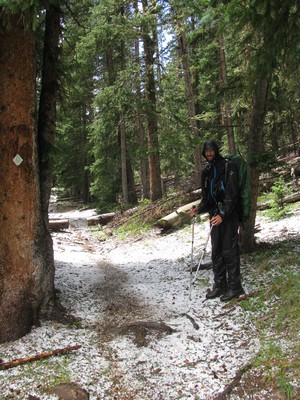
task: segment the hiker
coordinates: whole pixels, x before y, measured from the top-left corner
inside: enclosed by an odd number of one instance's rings
[[[239,226],[238,215],[238,167],[234,162],[226,160],[219,152],[218,145],[213,140],[209,140],[204,143],[202,154],[208,163],[201,176],[202,188],[202,199],[198,207],[193,208],[190,213],[192,217],[199,214],[208,212],[210,217],[211,231],[212,255],[212,260],[214,279],[213,289],[209,289],[206,295],[206,299],[213,299],[219,297],[221,301],[227,301],[245,293],[241,284],[240,265],[240,259],[238,230]]]

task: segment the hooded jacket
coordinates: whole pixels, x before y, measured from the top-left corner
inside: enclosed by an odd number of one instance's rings
[[[202,199],[198,207],[198,214],[208,212],[211,216],[220,214],[223,219],[228,217],[233,213],[237,211],[238,201],[238,170],[235,163],[221,156],[216,142],[209,140],[204,143],[202,154],[205,159],[205,150],[211,149],[215,151],[215,157],[205,168],[202,173],[201,179]]]

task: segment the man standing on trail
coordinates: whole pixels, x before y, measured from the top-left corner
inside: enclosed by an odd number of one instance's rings
[[[220,155],[218,146],[214,141],[208,140],[204,144],[202,153],[203,157],[207,160],[208,164],[202,173],[201,181],[202,185],[202,199],[198,207],[192,209],[190,214],[192,217],[199,214],[208,212],[210,216],[212,253],[212,260],[214,279],[214,284],[212,289],[208,290],[205,298],[212,299],[219,297],[221,301],[226,301],[239,296],[245,293],[241,284],[240,267],[240,259],[238,230],[239,226],[237,209],[238,207],[238,169],[236,164]]]

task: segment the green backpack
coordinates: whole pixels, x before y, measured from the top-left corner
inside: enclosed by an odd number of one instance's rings
[[[251,206],[251,190],[249,173],[247,164],[243,157],[237,154],[229,155],[225,156],[226,161],[225,172],[225,184],[227,181],[227,162],[230,161],[234,162],[237,165],[239,173],[238,182],[239,180],[239,196],[238,213],[239,221],[244,221],[249,218],[250,214]]]

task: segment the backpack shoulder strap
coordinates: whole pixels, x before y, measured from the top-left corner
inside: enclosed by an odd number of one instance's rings
[[[225,158],[225,175],[224,179],[225,185],[227,184],[228,176],[228,165],[229,159],[227,158]]]

